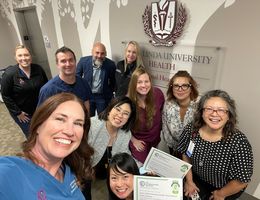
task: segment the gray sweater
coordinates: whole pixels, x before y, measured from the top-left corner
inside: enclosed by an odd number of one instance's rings
[[[100,120],[96,117],[92,117],[91,120],[91,125],[89,133],[88,140],[89,144],[94,148],[94,154],[92,158],[92,166],[96,166],[101,159],[105,152],[109,142],[109,134],[106,128],[106,121],[102,120]],[[125,152],[131,155],[129,148],[129,142],[131,138],[131,132],[129,131],[126,132],[120,129],[119,128],[118,133],[116,139],[113,144],[112,147],[112,156],[116,154],[116,153]]]

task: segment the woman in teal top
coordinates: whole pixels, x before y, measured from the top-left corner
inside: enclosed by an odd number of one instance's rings
[[[23,152],[20,156],[0,157],[0,199],[27,199],[52,200],[61,199],[76,199],[81,200],[85,199],[80,189],[80,185],[84,179],[89,178],[91,174],[90,158],[93,153],[93,149],[87,143],[88,132],[90,124],[88,115],[84,105],[76,96],[70,93],[60,93],[49,98],[38,108],[32,118],[29,137],[22,145]]]

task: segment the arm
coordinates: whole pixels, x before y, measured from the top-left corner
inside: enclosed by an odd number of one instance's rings
[[[115,75],[116,71],[116,66],[114,62],[113,63],[111,66],[110,77],[109,76],[110,81],[110,85],[112,89],[112,93],[113,92],[115,91],[116,83]]]
[[[88,116],[90,116],[90,107],[89,100],[88,100],[84,102],[84,104],[88,112]]]
[[[132,134],[131,140],[134,146],[137,150],[138,151],[140,152],[145,150],[145,145],[146,145],[144,141],[136,139]]]
[[[14,83],[13,79],[14,73],[9,73],[6,71],[3,75],[1,82],[1,92],[3,100],[6,106],[9,111],[10,112],[16,115],[20,115],[22,112],[22,111],[18,106],[12,97],[12,95]]]
[[[170,131],[168,127],[167,113],[168,105],[169,104],[165,103],[162,114],[162,134],[165,141],[167,144],[167,138],[169,137],[170,133]]]
[[[182,160],[191,164],[192,163],[191,158],[186,155],[186,153],[188,149],[188,147],[192,138],[192,125],[191,123],[187,125],[186,125],[181,135],[180,136],[177,151],[181,153],[182,153]],[[193,180],[192,167],[188,172],[185,177],[184,188],[184,195],[187,196],[191,197],[194,193],[196,191],[200,191],[196,184],[195,184]],[[194,151],[193,153],[195,153]]]
[[[48,82],[48,79],[46,74],[43,68],[41,66],[42,72],[42,73],[44,84]]]
[[[46,92],[46,88],[44,88],[44,85],[40,90],[39,94],[37,107],[41,105],[45,100],[46,98],[47,100],[48,96]]]
[[[241,191],[243,189],[249,184],[247,183],[243,183],[237,180],[232,180],[229,182],[223,187],[219,190],[217,190],[213,191],[212,196],[211,194],[210,200],[223,200],[227,197],[237,193]]]
[[[29,122],[30,121],[30,117],[29,119],[28,114],[22,111],[21,114],[17,115],[18,120],[23,123]]]
[[[186,175],[185,178],[184,188],[184,192],[185,196],[191,197],[194,193],[195,191],[199,191],[199,189],[193,181],[192,170],[191,168]],[[183,154],[182,156],[182,160],[186,162],[191,163],[190,159],[187,155]]]
[[[117,71],[120,71],[120,61],[119,61],[116,66],[115,77],[115,91],[116,93],[119,87],[118,88],[118,84],[120,84],[118,78],[116,77],[121,76],[116,74],[120,72]]]
[[[58,91],[58,90],[54,84],[50,83],[52,80],[52,79],[43,86],[41,88],[39,93],[38,102],[37,106],[41,105],[48,97],[49,99],[49,97],[61,92],[62,91]]]
[[[83,71],[84,65],[82,61],[82,58],[81,58],[78,63],[77,66],[76,71],[76,75],[80,76],[81,78],[83,75]]]

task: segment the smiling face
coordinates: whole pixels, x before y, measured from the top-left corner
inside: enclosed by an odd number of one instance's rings
[[[138,94],[143,96],[144,94],[144,96],[148,94],[151,88],[151,82],[148,74],[147,73],[143,73],[145,74],[141,74],[138,78],[137,81],[136,90]]]
[[[191,89],[189,86],[185,91],[182,87],[179,86],[184,86],[184,87],[190,84],[189,81],[189,79],[185,77],[176,77],[173,82],[172,84],[173,84],[172,91],[174,96],[176,97],[177,101],[185,101],[190,99]],[[178,86],[180,87],[175,87]]]
[[[74,101],[66,101],[58,106],[49,117],[49,118],[38,127],[37,131],[38,135],[36,139],[36,143],[33,149],[34,154],[43,161],[61,161],[72,152],[77,149],[80,144],[81,140],[83,136],[83,128],[85,116],[84,112],[81,106],[78,102]]]
[[[203,116],[202,116],[205,123],[207,127],[208,128],[215,132],[222,132],[223,129],[229,118],[228,112],[224,112],[222,111],[227,111],[228,109],[227,103],[221,98],[219,97],[211,97],[205,102],[204,107]],[[211,112],[209,112],[213,109],[215,111]]]
[[[126,172],[118,168],[118,169],[120,173],[116,172],[114,169],[110,169],[109,183],[111,190],[117,197],[121,199],[125,199],[130,196],[132,195],[133,189],[133,181],[134,175]]]
[[[17,49],[15,53],[15,59],[19,65],[19,66],[23,68],[30,67],[32,60],[30,52],[25,48],[19,48],[21,49]]]
[[[134,63],[132,62],[136,61],[137,57],[137,50],[135,46],[135,45],[130,43],[127,48],[126,51],[126,56],[125,54],[126,58],[127,64]]]
[[[117,106],[117,104],[114,108],[113,107],[109,113],[108,118],[108,123],[114,127],[116,128],[120,128],[126,124],[129,118],[131,113],[131,109],[129,104],[128,103],[124,103],[123,105]]]
[[[76,61],[73,54],[69,51],[64,53],[63,52],[59,52],[56,56],[57,60],[57,66],[60,71],[61,76],[68,76],[75,75],[76,71]]]

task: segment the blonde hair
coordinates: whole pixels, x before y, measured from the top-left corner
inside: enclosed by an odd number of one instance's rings
[[[27,49],[30,55],[31,55],[31,52],[29,48],[22,44],[18,44],[15,48],[14,55],[16,55],[16,51],[19,49]]]
[[[141,50],[139,44],[135,41],[130,41],[126,44],[125,48],[124,63],[124,70],[126,71],[127,66],[127,62],[126,57],[127,50],[130,44],[134,45],[136,49],[136,57],[137,55],[136,62],[136,66],[137,68],[141,66],[143,67],[143,62],[141,54]]]
[[[138,78],[143,74],[147,74],[149,77],[150,83],[151,81],[151,77],[149,73],[147,72],[143,66],[139,66],[141,67],[136,68],[131,77],[128,89],[128,96],[137,106],[139,101],[137,92],[136,90]],[[147,127],[151,127],[152,125],[153,119],[155,112],[155,108],[153,94],[153,88],[151,85],[151,88],[146,97],[145,102],[146,107],[145,108],[147,118],[147,122],[146,123]],[[137,129],[139,125],[140,121],[139,116],[137,111],[137,122],[134,128],[135,129]],[[139,109],[138,105],[137,108],[138,109]]]

